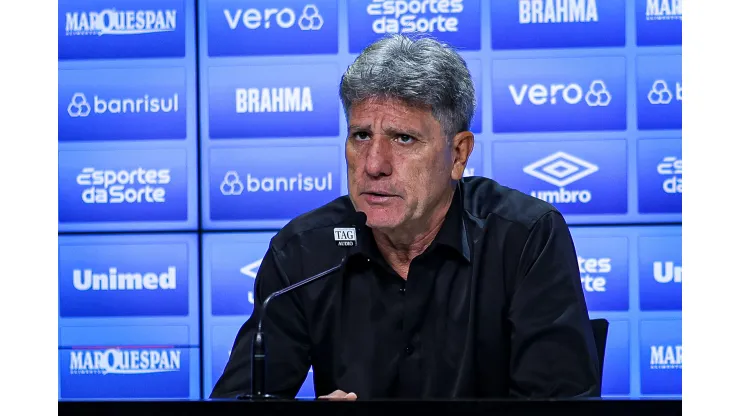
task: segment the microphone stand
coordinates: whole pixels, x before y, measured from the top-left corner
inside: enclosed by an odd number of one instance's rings
[[[258,323],[257,330],[252,340],[252,364],[251,368],[252,378],[251,394],[240,395],[236,399],[243,400],[256,401],[279,400],[286,400],[278,396],[265,393],[265,375],[266,353],[265,336],[262,327],[262,321],[266,314],[267,307],[271,300],[278,296],[315,281],[341,268],[346,260],[346,256],[339,264],[325,271],[273,293],[268,296],[263,304]]]

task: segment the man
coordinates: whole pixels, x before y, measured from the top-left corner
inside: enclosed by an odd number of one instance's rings
[[[469,128],[475,105],[473,83],[462,57],[432,39],[413,40],[393,35],[367,47],[342,77],[341,96],[348,122],[346,149],[349,194],[290,221],[272,240],[255,281],[255,311],[259,311],[267,295],[340,264],[341,269],[271,301],[263,323],[267,348],[266,391],[270,394],[294,398],[312,365],[316,395],[329,399],[524,397],[599,396],[599,370],[596,350],[581,285],[577,258],[565,219],[551,205],[485,178],[462,178],[475,142]],[[259,315],[255,312],[239,331],[228,364],[210,397],[231,398],[250,391],[251,343]],[[334,240],[336,228],[356,228],[357,244],[349,247]],[[357,210],[367,215],[366,223],[355,222]]]

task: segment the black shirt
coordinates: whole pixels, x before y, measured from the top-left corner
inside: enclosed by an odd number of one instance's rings
[[[267,346],[266,393],[295,397],[312,364],[316,395],[326,395],[338,389],[356,393],[359,400],[382,398],[568,397],[600,395],[599,364],[581,284],[578,262],[569,230],[561,214],[549,204],[483,177],[468,177],[458,183],[452,205],[433,243],[411,262],[406,282],[383,259],[368,227],[352,223],[355,211],[347,195],[292,220],[272,239],[257,276],[255,286],[255,311],[271,293],[338,265],[348,256],[339,271],[272,300],[262,324]],[[227,398],[251,391],[251,345],[259,314],[255,312],[239,331],[226,369],[214,388],[211,398]],[[334,228],[356,227],[358,244],[350,248],[335,243]]]

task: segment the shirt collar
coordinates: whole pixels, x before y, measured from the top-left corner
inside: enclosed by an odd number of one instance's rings
[[[464,219],[464,213],[463,198],[461,194],[462,191],[458,183],[455,189],[452,202],[445,217],[445,219],[439,231],[428,250],[433,250],[440,246],[444,246],[452,249],[463,258],[469,262],[470,260],[470,247],[468,237],[467,228]],[[380,258],[381,255],[373,236],[371,229],[364,224],[351,224],[357,231],[357,240],[358,244],[350,249],[349,256],[353,256],[356,254],[362,254],[366,257],[375,258]]]

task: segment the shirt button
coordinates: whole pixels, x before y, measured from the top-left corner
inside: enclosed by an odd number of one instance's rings
[[[406,287],[401,287],[399,290],[399,291],[402,295],[405,294],[406,289],[404,288]]]
[[[413,346],[410,345],[406,347],[405,350],[406,355],[410,355],[413,354],[414,350]]]

